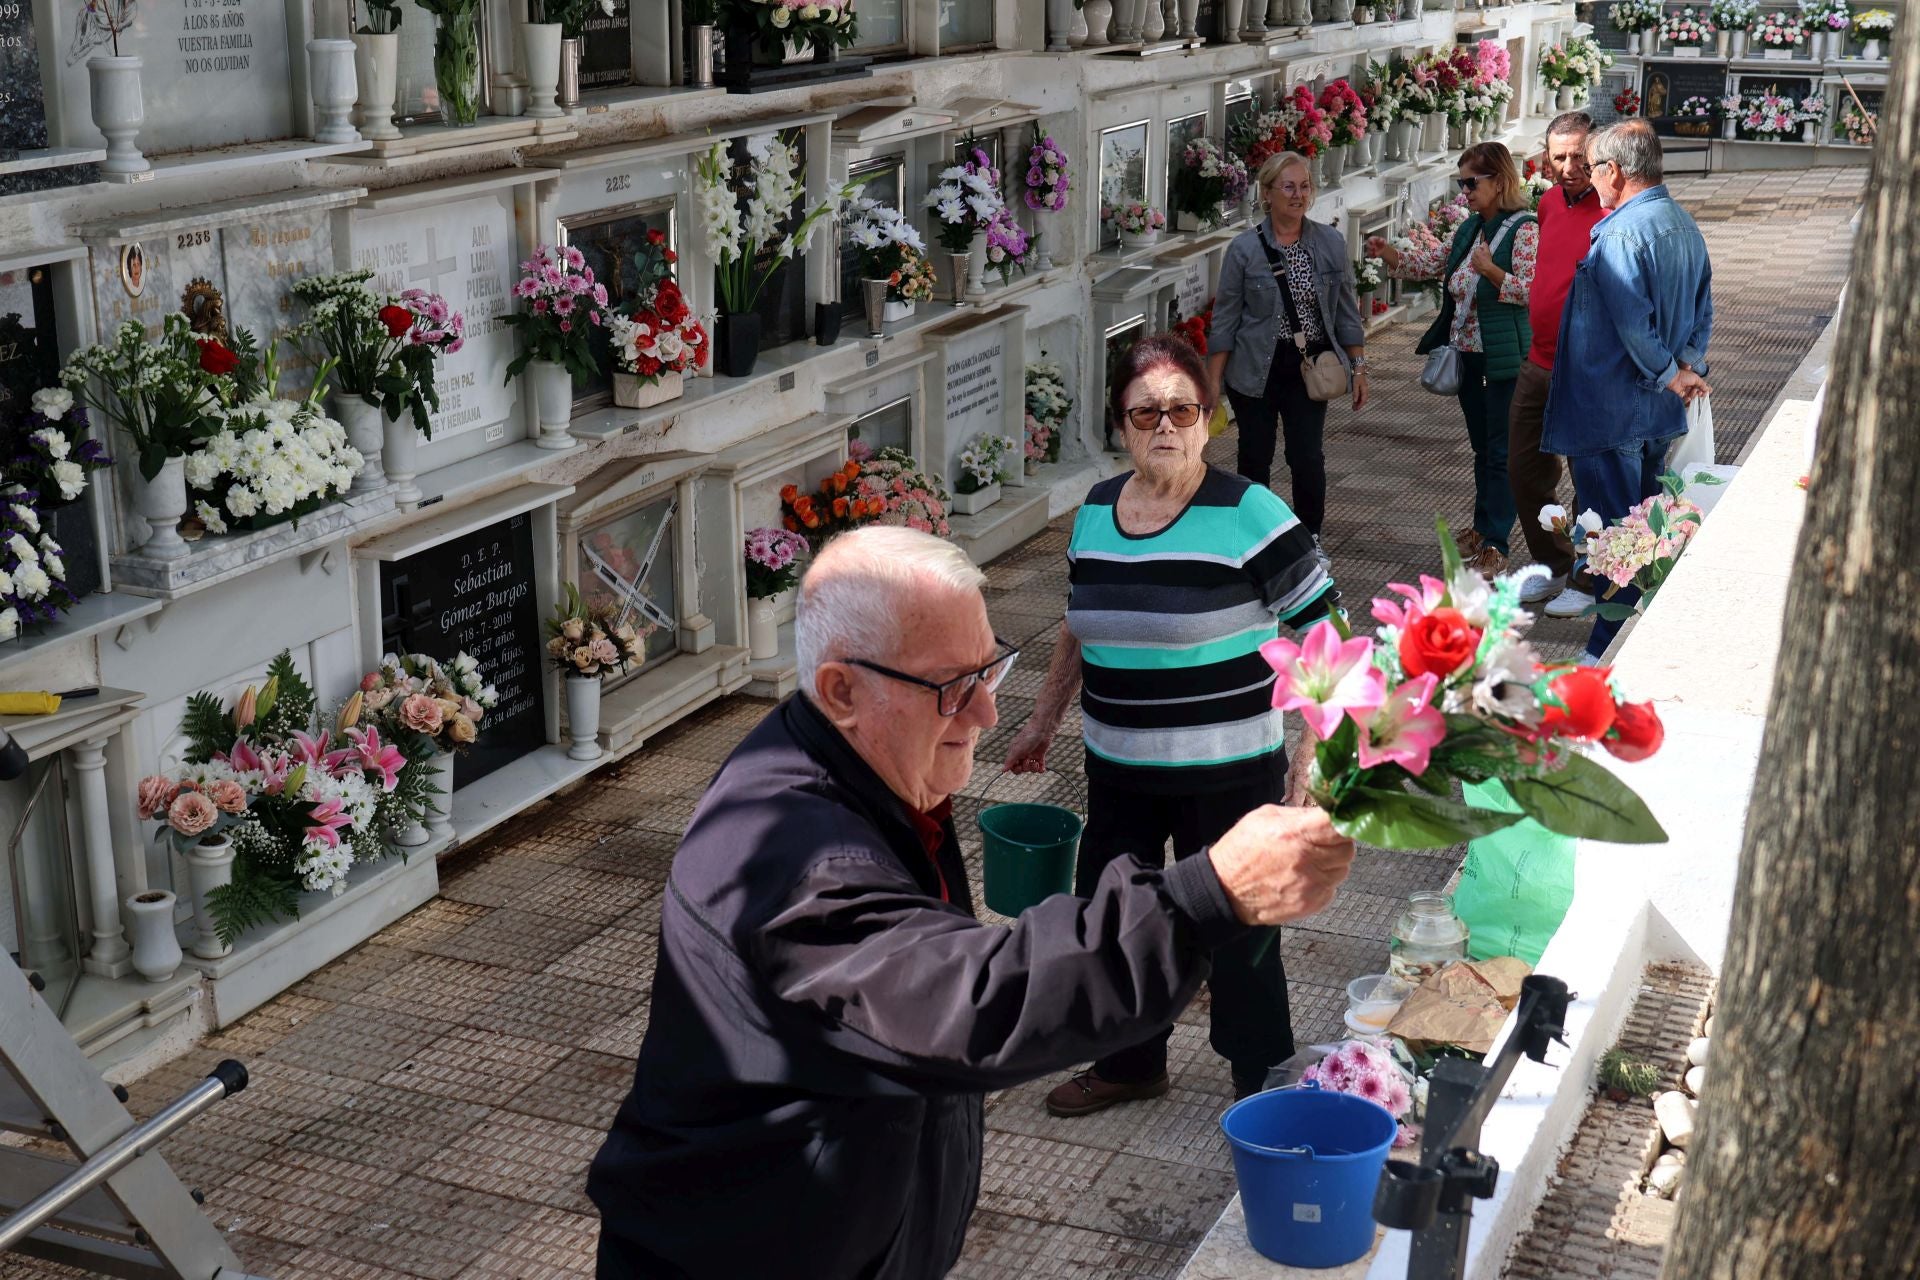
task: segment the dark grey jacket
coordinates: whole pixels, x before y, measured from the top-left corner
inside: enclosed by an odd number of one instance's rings
[[[1244,395],[1261,396],[1265,391],[1276,344],[1288,335],[1285,311],[1261,241],[1271,242],[1271,221],[1266,219],[1235,238],[1225,250],[1208,339],[1209,352],[1230,351],[1225,377],[1226,387]],[[1343,365],[1350,364],[1344,347],[1363,345],[1365,333],[1345,237],[1330,226],[1306,219],[1301,239],[1313,261],[1320,315]]]
[[[779,705],[736,749],[705,794],[675,858],[664,900],[657,974],[633,1087],[591,1169],[587,1187],[608,1231],[655,1259],[644,1275],[702,1280],[935,1280],[954,1266],[979,1189],[985,1092],[1036,1078],[1135,1043],[1170,1025],[1209,971],[1208,950],[1243,933],[1206,856],[1188,858],[1161,872],[1124,857],[1108,867],[1091,897],[1053,896],[1006,928],[977,921],[952,824],[931,858],[902,805],[822,715],[799,696]]]

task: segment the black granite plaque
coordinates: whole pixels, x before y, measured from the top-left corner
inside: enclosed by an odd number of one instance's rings
[[[1717,105],[1726,92],[1726,64],[1715,61],[1659,61],[1647,63],[1643,68],[1641,86],[1642,112],[1658,133],[1667,136],[1707,137],[1717,132],[1715,118],[1677,119],[1671,114],[1690,97],[1700,96]]]
[[[625,0],[619,0],[612,15],[602,14],[596,6],[582,28],[579,80],[582,91],[624,86],[633,83],[630,4]]]
[[[43,89],[33,19],[33,0],[0,0],[0,159],[14,159],[22,151],[47,149],[48,141]]]
[[[384,651],[421,653],[446,662],[462,650],[476,658],[483,678],[496,687],[500,700],[481,722],[479,738],[455,764],[455,788],[460,789],[546,744],[543,680],[544,643],[537,596],[531,514],[523,513],[395,562],[380,565],[382,643]]]

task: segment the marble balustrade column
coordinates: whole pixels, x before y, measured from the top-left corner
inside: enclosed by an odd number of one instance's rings
[[[83,966],[88,972],[118,978],[131,970],[131,951],[124,932],[113,851],[108,791],[105,774],[107,738],[85,740],[67,751],[75,767],[75,788],[80,804],[84,859],[88,881],[92,942]]]
[[[41,813],[36,827],[47,838],[36,840],[31,826],[12,856],[17,860],[16,884],[22,899],[19,914],[21,926],[20,955],[23,968],[54,973],[68,972],[73,962],[61,923],[64,913],[54,890],[53,859],[65,854],[59,839],[62,823]],[[48,803],[45,791],[40,794],[40,804]],[[22,782],[36,780],[31,771]],[[44,770],[52,766],[43,762],[39,767]]]

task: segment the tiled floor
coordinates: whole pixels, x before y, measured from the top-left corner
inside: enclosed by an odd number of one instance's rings
[[[246,1060],[254,1084],[167,1144],[166,1151],[253,1271],[283,1280],[305,1277],[553,1277],[590,1274],[597,1223],[581,1192],[585,1165],[626,1088],[646,1020],[661,891],[679,831],[709,775],[767,705],[736,698],[700,713],[638,754],[443,865],[443,896],[132,1089],[141,1114],[178,1095],[223,1056]],[[1039,1107],[1046,1080],[992,1098],[983,1190],[960,1277],[1171,1277],[1232,1193],[1232,1174],[1214,1122],[1231,1093],[1226,1068],[1207,1048],[1204,1001],[1185,1013],[1173,1039],[1175,1086],[1165,1099],[1077,1120],[1054,1120]],[[1713,357],[1721,457],[1734,457],[1830,312],[1846,267],[1847,225],[1865,176],[1856,169],[1717,177],[1675,184],[1711,239],[1719,284]],[[1469,456],[1456,410],[1417,389],[1410,328],[1376,336],[1377,403],[1358,417],[1336,408],[1329,424],[1332,517],[1326,540],[1350,602],[1434,564],[1431,519],[1469,508]],[[1454,857],[1365,852],[1335,908],[1285,936],[1298,1039],[1307,1044],[1336,1034],[1347,979],[1382,964],[1390,919],[1409,890],[1446,884]],[[984,740],[980,775],[956,807],[967,832],[1009,736],[1029,711],[1060,615],[1065,524],[1059,522],[990,567],[993,621],[1027,652],[1000,702],[1003,724]],[[1070,722],[1047,775],[999,781],[990,799],[1041,799],[1083,808],[1084,789]],[[1579,624],[1542,623],[1537,638],[1563,655],[1585,637]],[[0,1278],[74,1273],[0,1259]]]

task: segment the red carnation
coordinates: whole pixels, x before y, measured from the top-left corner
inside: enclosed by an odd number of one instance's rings
[[[1612,728],[1601,741],[1604,748],[1617,758],[1631,762],[1645,760],[1657,752],[1664,740],[1664,727],[1651,703],[1622,703],[1618,705]]]
[[[1541,735],[1591,741],[1602,738],[1614,724],[1617,711],[1609,683],[1609,669],[1597,667],[1576,667],[1561,670],[1550,677],[1548,695],[1563,705],[1546,704],[1539,729]]]
[[[390,304],[379,308],[378,317],[391,338],[400,338],[408,332],[414,323],[415,315],[404,306]]]
[[[200,343],[199,360],[200,367],[206,372],[218,376],[222,376],[232,373],[239,365],[239,357],[222,343],[216,339],[202,339]]]

